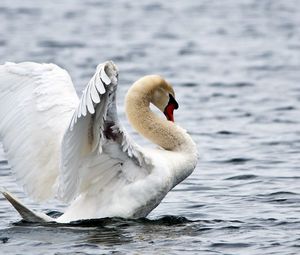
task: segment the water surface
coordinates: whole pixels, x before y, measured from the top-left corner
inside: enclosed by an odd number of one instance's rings
[[[79,94],[93,73],[97,64],[111,58],[120,68],[119,105],[120,117],[130,132],[140,143],[145,144],[144,140],[134,134],[125,120],[123,108],[123,97],[129,86],[140,77],[147,74],[156,73],[163,75],[174,85],[180,107],[175,116],[176,122],[188,130],[198,145],[200,157],[196,170],[189,178],[175,188],[147,218],[139,220],[107,219],[75,223],[61,226],[54,224],[41,225],[22,222],[17,214],[4,199],[0,197],[0,254],[213,254],[277,254],[284,255],[299,254],[300,230],[300,156],[300,71],[300,6],[297,0],[274,1],[268,0],[188,1],[117,1],[83,0],[63,1],[5,0],[0,2],[0,60],[17,62],[24,61],[53,62],[69,70]],[[65,207],[54,201],[44,204],[38,204],[28,198],[17,185],[10,171],[10,165],[1,149],[0,156],[0,183],[34,209],[50,213],[62,212]]]

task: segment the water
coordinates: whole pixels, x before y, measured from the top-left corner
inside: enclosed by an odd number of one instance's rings
[[[123,96],[130,85],[141,76],[152,73],[158,73],[166,77],[174,85],[180,107],[175,116],[175,120],[189,131],[199,146],[200,157],[198,165],[192,176],[176,187],[146,219],[141,220],[105,219],[60,226],[55,224],[43,225],[20,222],[20,218],[4,199],[0,198],[0,254],[218,254],[299,254],[300,228],[300,156],[300,84],[300,6],[297,0],[185,1],[111,1],[83,0],[66,1],[2,0],[0,4],[0,62],[29,60],[40,62],[54,62],[67,69],[73,78],[77,91],[81,91],[93,73],[97,64],[109,59],[113,59],[120,69],[119,108],[121,119],[129,129],[123,113]],[[0,154],[1,184],[14,193],[32,208],[50,213],[63,211],[63,207],[54,201],[44,204],[37,204],[28,198],[16,184],[2,150]],[[146,143],[141,138],[137,137],[139,142]]]

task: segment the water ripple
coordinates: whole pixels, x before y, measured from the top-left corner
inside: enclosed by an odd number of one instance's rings
[[[242,175],[238,175],[226,178],[225,180],[249,180],[258,178],[258,176],[257,175],[249,174],[244,174]]]
[[[138,252],[145,254],[239,254],[259,255],[264,254],[290,255],[299,253],[299,207],[300,123],[299,118],[300,100],[299,79],[300,39],[299,20],[300,6],[296,0],[286,1],[229,0],[225,1],[122,1],[92,0],[56,1],[17,0],[0,2],[0,50],[1,62],[10,61],[17,62],[21,61],[54,62],[68,70],[79,93],[93,73],[96,65],[111,58],[119,67],[120,73],[118,100],[121,121],[129,132],[134,133],[127,123],[123,109],[124,96],[130,85],[143,75],[154,73],[165,76],[174,86],[180,107],[175,116],[176,121],[191,134],[199,149],[199,163],[194,173],[168,195],[147,219],[129,220],[114,218],[74,222],[70,224],[36,224],[21,222],[19,216],[4,199],[0,196],[0,233],[1,253],[9,255],[18,251],[25,255],[76,254],[131,254]],[[56,201],[39,204],[29,199],[17,185],[4,153],[0,150],[0,187],[5,187],[36,211],[45,211],[53,217],[58,217],[65,207]],[[133,136],[138,143],[143,142],[138,136]]]

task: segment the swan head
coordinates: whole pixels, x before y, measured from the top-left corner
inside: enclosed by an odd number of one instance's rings
[[[127,112],[129,112],[136,108],[140,109],[144,103],[150,102],[160,110],[166,117],[170,121],[174,122],[174,116],[173,114],[174,110],[178,109],[178,104],[175,99],[175,93],[173,88],[171,84],[169,83],[159,75],[148,75],[141,78],[132,85],[128,92],[126,96],[126,106]],[[136,102],[140,106],[132,106],[131,102]]]
[[[169,83],[159,75],[148,75],[141,78],[134,83],[130,88],[127,93],[125,100],[125,110],[127,114],[128,119],[134,122],[138,122],[141,120],[136,117],[137,113],[142,111],[148,107],[150,103],[157,107],[166,117],[170,121],[174,122],[174,117],[173,113],[179,106],[175,98],[175,93],[173,88],[171,84]]]
[[[130,88],[127,93],[125,100],[125,111],[128,119],[133,128],[139,132],[143,136],[158,145],[167,150],[172,150],[184,143],[184,136],[177,125],[173,125],[174,119],[173,111],[178,108],[178,104],[175,99],[175,93],[172,85],[160,76],[158,75],[147,75],[136,81]],[[155,106],[166,116],[167,120],[161,118],[151,111],[150,104]]]
[[[168,120],[174,122],[174,116],[173,114],[174,110],[178,109],[179,105],[175,99],[175,93],[173,88],[171,84],[170,84],[166,81],[160,76],[156,75],[152,75],[148,78],[153,80],[154,85],[151,92],[152,97],[151,99],[151,103],[157,107],[160,111],[162,111]]]

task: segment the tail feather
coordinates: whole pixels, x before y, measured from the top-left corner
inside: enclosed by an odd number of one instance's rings
[[[10,193],[7,191],[2,190],[0,191],[3,195],[11,204],[17,211],[25,221],[39,223],[51,222],[55,221],[54,219],[43,213],[41,213],[35,212],[31,210],[24,205],[16,198]]]

